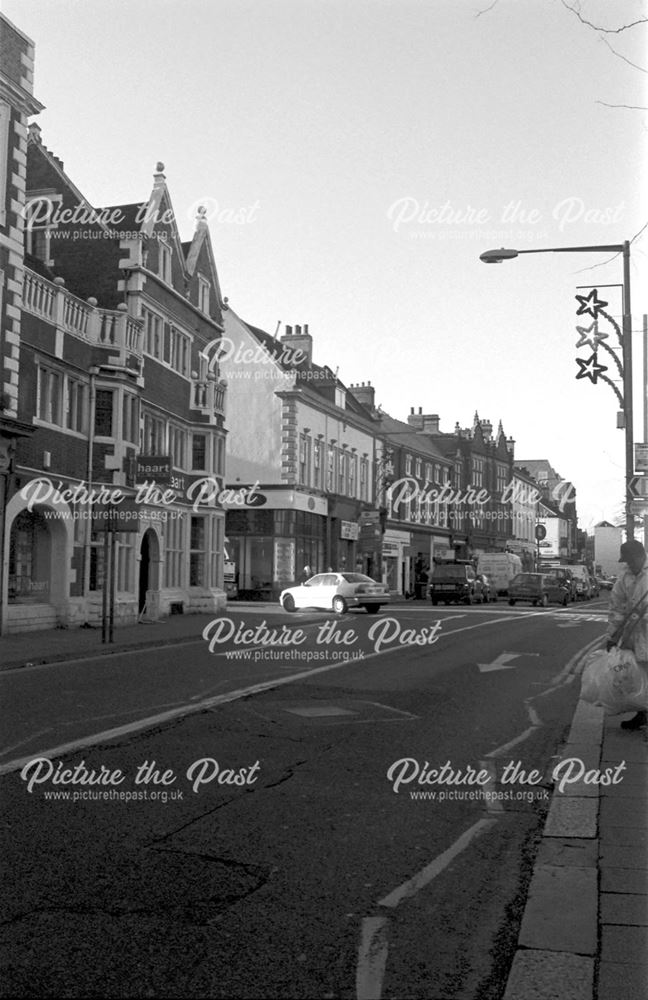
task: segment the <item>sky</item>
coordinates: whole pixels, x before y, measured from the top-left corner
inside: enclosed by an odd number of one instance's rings
[[[624,431],[617,429],[618,402],[610,385],[576,377],[588,347],[577,348],[579,318],[575,296],[595,286],[615,317],[621,315],[622,258],[607,252],[526,255],[494,266],[479,261],[481,251],[502,246],[522,249],[631,243],[635,441],[643,441],[642,320],[648,309],[648,197],[645,176],[648,129],[647,24],[616,30],[648,15],[647,0],[580,0],[580,19],[560,0],[190,0],[4,0],[3,13],[36,43],[35,95],[47,107],[38,117],[44,144],[62,159],[72,180],[94,207],[147,200],[156,163],[161,160],[183,240],[191,238],[198,205],[206,206],[222,291],[239,316],[273,334],[280,324],[310,324],[315,362],[332,367],[346,385],[371,381],[382,409],[402,420],[413,408],[440,415],[442,432],[472,425],[474,411],[516,440],[516,460],[545,458],[576,486],[580,527],[622,517],[625,467]],[[600,350],[598,360],[619,383],[614,363]]]

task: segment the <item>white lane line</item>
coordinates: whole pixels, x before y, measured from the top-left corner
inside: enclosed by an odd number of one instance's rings
[[[406,899],[414,895],[444,871],[458,855],[464,851],[474,840],[497,822],[494,818],[488,819],[482,818],[459,837],[448,849],[438,856],[423,869],[395,889],[380,901],[377,905],[391,909],[396,907]]]
[[[498,798],[489,796],[485,796],[485,802],[487,813],[504,813],[504,808],[503,802]],[[497,784],[497,769],[493,761],[488,759],[480,761],[480,768],[486,771],[489,776],[489,780],[493,782],[493,786]]]
[[[368,917],[363,919],[356,974],[356,994],[357,1000],[380,1000],[382,989],[382,983],[388,954],[387,925],[387,917]]]
[[[524,741],[543,724],[540,722],[529,727],[519,735],[505,744],[490,752],[486,757],[493,758],[501,756],[509,751],[511,748]]]

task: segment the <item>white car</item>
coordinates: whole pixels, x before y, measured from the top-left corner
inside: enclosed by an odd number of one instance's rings
[[[280,603],[285,610],[290,612],[305,608],[320,608],[342,614],[350,608],[364,607],[369,614],[376,613],[381,605],[389,603],[390,596],[384,585],[363,574],[352,572],[328,572],[315,575],[301,585],[288,588],[281,592],[279,599]]]

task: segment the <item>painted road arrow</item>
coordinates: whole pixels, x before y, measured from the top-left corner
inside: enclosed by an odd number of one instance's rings
[[[495,660],[488,664],[478,663],[477,666],[480,672],[488,672],[505,669],[514,669],[515,665],[508,662],[521,656],[539,656],[539,653],[527,653],[505,652],[499,654]]]

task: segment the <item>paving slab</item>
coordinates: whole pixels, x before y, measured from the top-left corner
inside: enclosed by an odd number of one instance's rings
[[[648,822],[647,811],[645,807],[646,803],[637,799],[633,796],[612,798],[607,796],[601,798],[600,812],[599,816],[601,829],[613,827],[621,827],[645,829]]]
[[[602,892],[619,893],[648,894],[648,874],[646,870],[622,868],[606,867],[601,869],[600,876],[600,888]]]
[[[601,893],[600,900],[600,919],[602,925],[609,925],[648,926],[648,896],[640,894],[618,893]],[[648,952],[645,959],[648,961]]]
[[[601,929],[601,960],[619,963],[623,965],[648,965],[648,928],[644,927],[607,925],[603,925]]]
[[[635,966],[609,962],[601,962],[599,970],[597,1000],[645,1000],[648,995],[648,966]]]
[[[576,867],[596,868],[598,861],[598,846],[595,839],[548,837],[544,836],[541,842],[536,859],[536,865],[548,865]]]
[[[597,876],[595,869],[563,866],[537,865],[532,878],[519,937],[519,946],[530,949],[577,953],[581,955],[597,955],[597,915],[598,909]]]
[[[513,963],[503,1000],[568,1000],[592,1000],[594,975],[594,959],[589,957],[539,950],[518,950]]]
[[[643,847],[646,852],[646,861],[648,866],[648,830],[638,827],[607,827],[601,830],[601,843],[607,846],[634,846]]]
[[[559,837],[592,838],[597,836],[598,797],[565,797],[554,794],[544,830],[544,836]]]
[[[645,870],[647,861],[645,848],[641,846],[622,846],[611,844],[607,842],[600,845],[599,858],[599,865],[602,871],[607,867]]]

